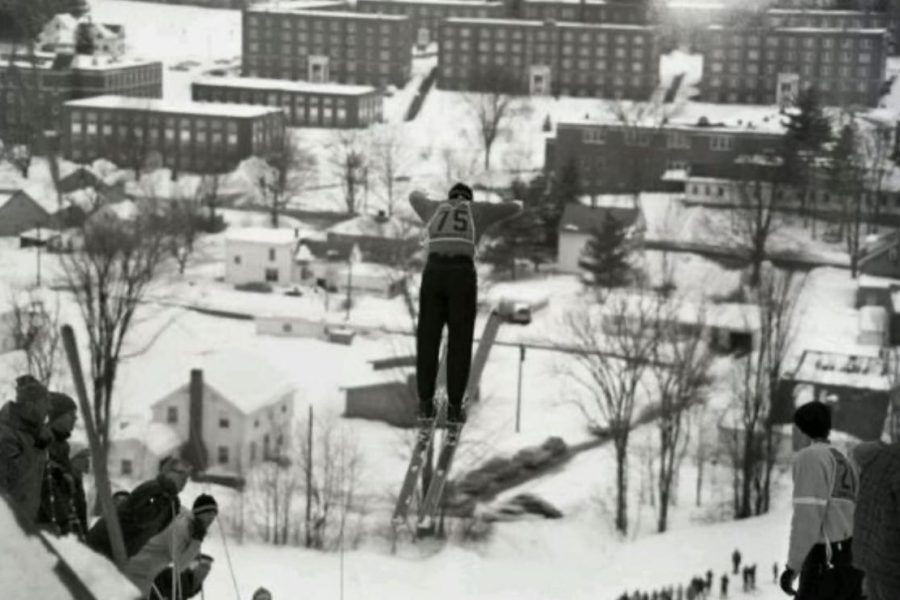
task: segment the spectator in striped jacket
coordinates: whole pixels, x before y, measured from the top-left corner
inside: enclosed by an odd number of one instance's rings
[[[853,567],[851,550],[855,504],[859,486],[857,467],[842,452],[830,445],[831,416],[828,406],[815,400],[795,410],[793,421],[799,431],[809,438],[810,444],[795,454],[793,465],[793,511],[788,558],[780,583],[785,594],[796,595],[798,600],[856,600],[861,598],[861,573]],[[799,573],[799,590],[794,591],[793,582]]]

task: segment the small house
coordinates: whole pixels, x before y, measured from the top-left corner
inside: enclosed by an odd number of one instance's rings
[[[17,236],[24,231],[39,227],[49,227],[51,219],[51,214],[34,198],[22,189],[0,189],[0,237]]]

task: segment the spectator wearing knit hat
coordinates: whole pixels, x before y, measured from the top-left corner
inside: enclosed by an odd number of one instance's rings
[[[0,411],[0,491],[6,493],[20,515],[30,523],[35,523],[40,506],[41,489],[46,459],[46,448],[51,439],[46,424],[48,405],[46,388],[30,374],[16,378],[16,400],[6,403]]]
[[[251,600],[272,600],[272,595],[270,591],[263,587],[260,587],[254,592]]]
[[[185,600],[193,597],[200,593],[204,582],[210,571],[214,561],[212,557],[201,553],[191,564],[188,568],[182,571],[178,580],[177,589],[173,591],[172,585],[175,580],[173,576],[174,571],[171,566],[163,570],[155,579],[149,600]]]
[[[815,401],[799,407],[795,412],[793,420],[798,430],[808,438],[811,443],[795,454],[793,465],[793,512],[788,556],[785,570],[780,577],[781,588],[788,594],[796,594],[797,600],[820,600],[824,598],[838,598],[842,600],[855,600],[861,597],[861,573],[852,567],[852,527],[856,497],[859,485],[856,467],[842,452],[830,445],[831,416],[829,408],[823,403]],[[799,572],[799,589],[794,593],[793,582]]]
[[[48,447],[48,458],[42,483],[41,502],[37,523],[58,535],[74,533],[82,538],[87,532],[79,518],[75,500],[78,493],[74,474],[70,459],[70,449],[68,441],[77,419],[77,406],[72,398],[60,392],[50,392],[48,418],[52,439]]]
[[[151,539],[141,550],[126,563],[123,572],[138,588],[144,597],[150,595],[154,580],[168,565],[172,565],[173,578],[178,578],[200,554],[202,543],[208,530],[218,513],[218,507],[214,498],[207,494],[201,494],[194,502],[192,510],[180,513],[166,530]],[[176,579],[170,589],[178,589],[178,579]]]

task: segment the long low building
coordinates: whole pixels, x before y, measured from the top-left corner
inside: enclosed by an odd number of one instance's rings
[[[63,105],[62,151],[66,159],[82,163],[104,158],[124,167],[140,166],[155,156],[163,165],[176,171],[207,172],[222,172],[231,170],[241,161],[252,156],[266,156],[281,149],[285,132],[284,114],[279,108],[198,102],[181,102],[113,96],[101,96],[68,102]]]
[[[383,104],[381,94],[372,86],[325,83],[242,77],[209,77],[192,82],[192,97],[194,101],[263,105],[282,108],[288,125],[300,127],[320,127],[351,128],[366,127],[382,119]]]

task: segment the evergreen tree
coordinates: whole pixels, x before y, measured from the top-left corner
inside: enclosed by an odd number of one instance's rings
[[[95,50],[92,34],[93,24],[89,23],[79,23],[76,31],[75,50],[76,54],[85,55],[93,55]]]
[[[537,207],[526,205],[519,217],[498,224],[487,236],[484,247],[480,254],[480,259],[485,262],[494,265],[495,269],[503,271],[509,271],[513,280],[517,278],[515,259],[526,259],[531,261],[536,267],[544,261],[546,250],[543,242],[544,232],[543,224]]]
[[[856,277],[858,255],[860,247],[863,217],[863,208],[865,168],[858,151],[859,135],[853,124],[843,126],[830,150],[827,173],[830,189],[837,194],[841,202],[842,212],[840,226],[840,232],[842,237],[846,234],[847,248],[851,263],[851,276]]]
[[[77,18],[79,18],[90,12],[90,8],[87,0],[69,0],[68,13]]]
[[[579,266],[593,275],[593,284],[598,287],[612,288],[624,285],[630,281],[632,274],[632,269],[629,260],[630,251],[628,227],[611,214],[607,214],[601,225],[593,229],[590,238],[583,249]]]
[[[784,152],[785,165],[788,173],[792,174],[791,181],[800,191],[801,213],[806,214],[806,206],[813,175],[813,166],[817,158],[823,154],[823,148],[829,141],[832,135],[830,122],[824,113],[817,90],[811,87],[801,91],[794,109],[787,115]],[[812,225],[815,236],[815,215],[813,215]]]

